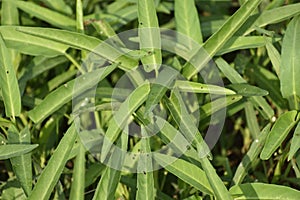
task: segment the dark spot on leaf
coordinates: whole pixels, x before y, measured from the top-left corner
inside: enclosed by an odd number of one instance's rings
[[[6,73],[9,74],[9,71],[7,69]]]
[[[147,172],[143,171],[143,174],[146,175],[146,173]]]

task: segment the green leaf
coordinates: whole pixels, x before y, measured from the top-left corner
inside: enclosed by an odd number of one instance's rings
[[[290,187],[278,185],[261,183],[247,183],[245,184],[237,185],[232,187],[230,190],[231,195],[236,199],[246,200],[257,199],[271,199],[290,200],[298,200],[300,195],[300,191],[293,189]]]
[[[10,161],[14,171],[27,197],[30,193],[32,189],[32,168],[31,153],[27,153],[18,157],[11,158]],[[8,131],[8,143],[11,144],[30,144],[31,142],[31,135],[29,130],[28,127],[24,128],[20,133],[15,126],[11,126],[9,130]]]
[[[56,184],[59,179],[65,165],[67,161],[67,159],[74,143],[77,135],[76,132],[76,128],[74,124],[72,124],[66,133],[60,141],[56,149],[48,162],[47,166],[45,168],[42,172],[38,179],[38,180],[31,193],[29,197],[29,200],[34,200],[38,199],[45,200],[49,199],[50,196]]]
[[[78,150],[78,153],[75,160],[73,174],[73,179],[70,194],[70,199],[83,200],[84,200],[84,196],[85,180],[85,148],[79,140],[80,144],[80,146]]]
[[[243,27],[240,29],[244,31],[247,30],[244,34],[244,35],[248,34],[253,31],[256,30],[256,27],[263,27],[267,25],[278,23],[284,21],[297,15],[300,13],[300,3],[295,3],[293,4],[287,5],[269,10],[264,11],[260,14],[255,14],[251,16],[243,26]],[[281,14],[279,16],[278,12],[279,13]]]
[[[49,7],[60,12],[68,15],[72,15],[73,13],[72,8],[63,0],[39,0],[39,2],[43,2],[44,3]]]
[[[104,199],[110,200],[115,198],[115,195],[118,184],[121,178],[121,173],[120,169],[122,169],[125,157],[125,154],[121,153],[120,152],[120,150],[115,150],[120,148],[122,152],[126,152],[128,144],[128,134],[123,132],[122,133],[118,140],[117,141],[117,146],[113,151],[111,156],[108,161],[108,165],[103,173],[99,182],[96,189],[95,194],[93,197],[93,200]],[[126,127],[126,128],[128,132],[128,128]]]
[[[46,97],[41,103],[28,113],[29,117],[36,123],[40,122],[57,110],[65,104],[80,94],[86,91],[94,86],[112,72],[116,67],[116,65],[112,65],[105,68],[101,68],[85,74],[81,76],[76,79],[72,80],[60,87],[55,90],[48,95]]]
[[[262,36],[248,36],[246,37],[233,37],[215,54],[217,55],[221,55],[234,51],[238,50],[256,48],[261,47],[266,45],[268,41],[270,44],[272,41],[272,39],[268,37]],[[279,40],[279,38],[275,38],[273,42],[275,42]]]
[[[225,200],[231,200],[233,199],[229,193],[221,179],[216,172],[216,171],[210,162],[207,158],[204,158],[200,160],[201,164],[202,167],[205,172],[207,178],[214,192],[214,197],[215,195],[216,199]]]
[[[166,155],[158,153],[154,153],[154,158],[160,165],[165,166],[165,169],[192,186],[201,191],[209,194],[213,194],[213,191],[211,186],[205,173],[202,169],[195,165],[182,159],[173,157]]]
[[[249,67],[248,75],[254,78],[255,81],[259,87],[268,91],[269,91],[269,95],[268,97],[272,99],[272,102],[282,109],[287,109],[287,103],[285,99],[282,96],[280,92],[280,82],[277,76],[267,69],[262,67]]]
[[[280,59],[281,61],[280,55],[278,51],[271,42],[272,41],[266,41],[266,46],[267,52],[272,64],[273,68],[275,71],[277,75],[278,77],[280,73]]]
[[[10,25],[8,26],[15,25],[19,25],[19,15],[17,7],[16,7],[12,1],[16,1],[17,0],[14,0],[10,1],[3,1],[1,5],[1,25]],[[15,69],[17,70],[19,66],[21,60],[20,55],[17,51],[13,50],[9,50],[10,52]]]
[[[221,58],[217,58],[215,61],[218,67],[223,73],[230,81],[231,82],[235,84],[236,83],[247,83],[245,79],[232,67],[223,59]],[[263,97],[257,96],[253,96],[248,98],[249,100],[263,116],[266,120],[267,119],[271,120],[274,115],[274,112],[272,108],[266,101]]]
[[[9,128],[12,124],[13,126],[13,122],[11,122],[11,121],[0,117],[0,126],[6,127]]]
[[[227,87],[233,90],[239,95],[247,97],[254,96],[265,96],[269,94],[268,91],[262,89],[258,87],[250,85],[246,83],[237,83],[239,84],[235,84],[227,85]]]
[[[197,68],[195,68],[192,66],[184,69],[183,74],[183,75],[189,79],[194,75],[198,73],[208,62],[223,46],[236,32],[243,24],[249,17],[251,14],[257,7],[260,4],[261,0],[248,0],[226,21],[224,25],[205,42],[203,46],[207,53],[203,53],[199,55],[198,56],[197,52],[195,56],[199,57],[200,55],[200,58],[196,58],[202,60],[202,61],[198,66],[194,66]]]
[[[291,141],[291,145],[289,153],[288,160],[291,160],[292,158],[298,150],[300,147],[300,123],[298,123],[295,130],[293,134],[293,137]]]
[[[38,5],[31,2],[19,1],[13,1],[13,2],[17,7],[30,15],[34,16],[51,24],[57,27],[64,29],[71,30],[75,30],[75,20],[72,19],[64,15],[44,7]]]
[[[83,17],[83,8],[82,1],[80,0],[76,0],[76,28],[77,32],[82,33],[84,33],[84,26],[83,22],[84,24]]]
[[[26,200],[26,196],[23,189],[21,188],[20,184],[17,179],[15,179],[9,178],[5,183],[1,185],[1,192],[2,190],[1,197],[3,199],[7,199],[22,200]]]
[[[53,58],[49,58],[42,56],[38,56],[34,58],[33,58],[29,64],[26,67],[25,71],[19,79],[19,85],[21,93],[23,93],[25,89],[27,81],[28,81],[36,77],[44,72],[49,70],[55,67],[61,65],[59,64],[65,63],[68,61],[66,57],[62,56],[58,56]]]
[[[230,96],[222,97],[212,101],[202,106],[201,105],[201,110],[200,112],[201,116],[201,120],[203,120],[220,110],[226,108],[226,107],[235,103],[241,100],[242,98],[242,96],[238,95],[232,95]]]
[[[0,145],[0,160],[8,159],[11,158],[15,157],[20,156],[29,152],[38,147],[38,144],[28,145],[30,144],[9,144],[5,145]]]
[[[150,141],[144,127],[141,127],[142,134],[141,143],[141,153],[140,153],[138,162],[137,169],[139,173],[137,175],[137,189],[136,200],[146,200],[144,199],[150,200],[154,200],[156,195],[154,194],[156,194],[154,186],[153,167],[152,158],[151,154]]]
[[[245,112],[247,125],[248,125],[251,136],[255,139],[258,137],[260,131],[259,130],[259,126],[258,119],[255,112],[254,108],[251,102],[246,102],[245,105]]]
[[[105,169],[105,165],[103,165],[98,162],[92,164],[87,168],[85,176],[85,188],[89,186],[95,182],[96,182],[96,181],[100,176],[106,168]]]
[[[265,126],[258,136],[257,139],[254,140],[251,145],[245,156],[244,156],[237,169],[232,180],[234,184],[238,184],[242,183],[243,180],[247,173],[251,168],[251,164],[256,160],[261,152],[262,149],[268,134],[269,134],[270,129],[271,125],[269,122],[269,124]]]
[[[183,154],[192,159],[189,161],[193,162],[192,158],[193,159],[199,160],[198,159],[197,151],[192,147],[190,142],[186,140],[186,139],[180,131],[179,131],[167,121],[159,116],[155,116],[156,118],[155,122],[154,122],[153,126],[147,126],[147,131],[148,129],[153,132],[157,131],[159,129],[158,137],[160,137],[163,143],[165,143],[169,147],[171,152],[176,154],[177,155],[181,155]],[[144,118],[144,111],[143,107],[136,111],[137,118],[144,124],[150,124],[149,120],[145,119]]]
[[[226,88],[215,85],[204,84],[196,82],[187,81],[177,80],[175,84],[175,88],[176,87],[181,91],[185,92],[200,93],[218,94],[225,95],[233,95],[237,93],[235,91]]]
[[[16,6],[15,6],[13,1],[17,1],[16,0],[13,0],[9,1],[3,1],[1,5],[2,9],[1,10],[1,25],[18,25],[19,23],[19,14]]]
[[[163,70],[159,72],[158,76],[155,80],[155,82],[151,84],[151,90],[147,99],[145,108],[146,110],[146,114],[150,113],[152,110],[152,108],[151,107],[156,105],[161,99],[165,94],[179,74],[179,72],[171,68],[164,68]]]
[[[11,55],[11,51],[8,50],[4,42],[2,35],[0,33],[0,80],[1,84],[0,88],[2,89],[2,95],[5,107],[5,112],[7,117],[10,117],[15,118],[15,116],[19,116],[21,112],[21,101],[20,92],[16,75]]]
[[[139,35],[140,49],[146,52],[150,52],[148,56],[141,58],[144,68],[148,72],[154,70],[157,72],[162,62],[161,47],[160,35],[160,31],[154,2],[153,0],[138,0],[137,4],[138,6],[138,11],[139,31],[138,29]]]
[[[173,90],[172,94],[170,98],[164,98],[164,101],[174,120],[188,142],[192,143],[197,149],[198,155],[200,158],[208,156],[210,156],[210,150],[209,148],[203,139],[191,115],[188,111],[184,102],[178,90]]]
[[[112,144],[117,138],[121,130],[126,124],[131,115],[147,98],[150,91],[150,85],[148,81],[142,85],[135,89],[121,105],[119,109],[114,115],[114,116],[109,122],[108,128],[106,132],[102,147],[101,156],[101,162],[103,162],[111,148]]]
[[[296,17],[288,24],[286,32],[283,39],[282,48],[282,54],[281,61],[280,72],[281,92],[283,97],[288,99],[290,104],[291,109],[295,109],[298,110],[299,108],[300,86],[299,88],[300,82],[300,58],[299,54],[300,44],[300,15]]]
[[[127,70],[131,70],[133,68],[137,66],[137,61],[128,57],[122,52],[120,50],[116,49],[109,44],[98,39],[90,36],[75,32],[68,31],[56,29],[46,28],[41,28],[23,27],[19,26],[21,27],[17,27],[17,30],[21,32],[40,37],[49,39],[78,49],[85,50],[89,51],[112,62],[119,63],[121,69]]]
[[[15,26],[0,26],[0,33],[1,33],[6,44],[8,48],[11,48],[16,50],[24,54],[33,55],[35,56],[40,55],[49,57],[53,57],[59,55],[64,55],[69,46],[57,42],[42,38],[30,35],[17,31]]]
[[[175,0],[174,6],[175,18],[176,26],[176,30],[199,44],[202,44],[202,36],[199,18],[198,12],[195,4],[194,0]],[[191,42],[191,40],[187,41],[178,41],[183,44],[187,42]],[[193,46],[191,44],[187,44],[188,48],[189,47]]]
[[[260,156],[261,159],[265,160],[269,159],[276,150],[282,143],[285,139],[290,131],[296,124],[299,119],[298,119],[297,115],[297,111],[289,111],[279,116],[271,130],[268,136],[265,144]]]

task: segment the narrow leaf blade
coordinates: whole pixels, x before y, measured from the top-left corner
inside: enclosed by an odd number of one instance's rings
[[[264,160],[269,159],[276,150],[287,136],[290,131],[295,125],[298,120],[297,117],[297,111],[290,111],[281,115],[277,120],[271,130],[267,138],[266,142],[262,151],[260,155],[260,158]]]
[[[283,41],[282,46],[282,53],[280,70],[281,92],[284,98],[288,99],[290,103],[291,109],[299,109],[300,86],[300,58],[299,54],[300,44],[300,15],[292,20],[289,24],[286,31]]]
[[[11,51],[8,50],[4,42],[2,35],[0,33],[0,79],[2,92],[2,96],[4,101],[6,116],[15,118],[13,117],[20,115],[21,111],[21,99],[20,92],[17,79],[15,70],[13,66],[13,63],[11,59]]]

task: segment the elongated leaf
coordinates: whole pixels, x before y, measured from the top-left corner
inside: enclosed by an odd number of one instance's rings
[[[292,158],[299,149],[300,147],[300,124],[299,122],[293,134],[293,137],[291,142],[291,146],[290,148],[288,160],[291,160]]]
[[[10,161],[12,165],[14,172],[16,175],[26,195],[28,197],[32,189],[32,170],[31,153],[27,153],[18,157],[11,158]],[[31,142],[31,136],[28,127],[24,128],[20,133],[15,126],[11,126],[8,132],[8,143],[11,144],[30,144]]]
[[[229,95],[233,95],[237,93],[235,91],[226,88],[214,85],[204,84],[195,82],[187,81],[177,80],[175,84],[175,88],[176,87],[181,91],[186,92],[201,93],[218,94]]]
[[[233,84],[226,86],[229,88],[233,90],[238,94],[242,96],[248,97],[253,96],[264,96],[268,95],[268,91],[262,89],[258,87],[254,86],[245,83],[242,83],[238,84]]]
[[[3,1],[1,4],[1,25],[10,25],[8,26],[15,25],[19,25],[19,15],[17,7],[16,7],[12,1],[16,1],[17,0],[14,0],[10,1]],[[13,50],[9,50],[16,70],[18,69],[20,60],[20,55],[17,51]]]
[[[80,146],[78,150],[78,153],[75,160],[73,175],[73,180],[70,195],[70,199],[83,200],[84,200],[84,196],[85,180],[85,147],[82,145],[80,141]]]
[[[267,42],[271,43],[272,41],[272,39],[268,37],[262,36],[249,36],[245,37],[233,37],[215,54],[218,55],[222,55],[233,51],[245,49],[256,48],[264,46],[268,43]],[[277,42],[279,39],[278,37]],[[276,41],[275,39],[274,42]]]
[[[230,105],[239,101],[242,99],[242,96],[238,95],[234,95],[230,96],[219,98],[202,106],[201,107],[200,116],[201,114],[201,120],[203,120],[209,116],[210,116],[220,110],[225,108]]]
[[[174,90],[170,98],[164,98],[167,107],[179,128],[179,129],[184,135],[188,142],[192,143],[197,149],[198,153],[198,155],[200,158],[208,156],[210,154],[210,150],[209,148],[203,139],[195,123],[193,122],[195,121],[190,114],[189,114],[185,104],[182,99],[178,90]]]
[[[46,167],[43,171],[34,187],[32,192],[29,197],[29,200],[34,200],[39,199],[44,200],[48,200],[56,184],[59,179],[65,165],[70,152],[75,141],[77,135],[76,133],[76,129],[74,124],[72,124],[64,136],[60,141],[60,142],[55,151],[48,162],[47,166]]]
[[[174,9],[175,15],[176,29],[178,32],[183,34],[200,44],[202,44],[202,36],[199,17],[198,13],[194,0],[183,0],[185,1],[179,0],[175,0]],[[187,41],[182,41],[180,42],[184,44]],[[191,45],[187,44],[188,47],[191,47]]]
[[[241,77],[238,72],[231,67],[225,60],[221,58],[217,58],[215,61],[218,67],[230,81],[230,82],[235,83],[246,83],[246,80]],[[257,96],[252,96],[254,97],[249,97],[249,99],[256,108],[263,116],[265,118],[270,120],[274,116],[274,112],[270,105],[269,105],[263,97]]]
[[[251,136],[255,139],[258,138],[259,133],[260,131],[257,117],[253,106],[251,102],[246,102],[245,105],[245,112],[247,124],[249,128]]]
[[[113,71],[116,67],[116,65],[111,65],[110,67],[98,69],[94,71],[81,76],[74,80],[72,80],[57,89],[48,95],[46,97],[41,103],[28,113],[30,118],[36,123],[40,122],[62,106],[68,102],[74,97],[75,97],[91,88]]]
[[[25,12],[49,23],[57,27],[69,30],[75,30],[75,20],[72,19],[64,15],[33,3],[32,2],[18,1],[13,1],[14,3],[17,7]]]
[[[266,125],[264,128],[260,133],[257,138],[252,143],[247,153],[243,158],[236,171],[233,178],[233,182],[234,184],[238,184],[242,183],[243,180],[247,173],[251,167],[251,165],[254,161],[254,160],[258,158],[259,154],[260,154],[268,134],[270,130],[271,124]]]
[[[277,120],[271,130],[267,138],[266,142],[262,151],[260,155],[260,158],[264,160],[269,159],[276,150],[284,140],[287,136],[290,131],[295,125],[299,119],[298,119],[297,115],[297,111],[290,111],[281,115]]]
[[[114,150],[111,156],[108,161],[108,162],[110,166],[107,166],[101,177],[96,189],[95,194],[93,197],[93,200],[103,199],[107,200],[114,199],[116,191],[118,184],[116,184],[120,181],[121,177],[121,173],[120,169],[122,169],[125,157],[124,154],[120,153],[120,151]],[[128,144],[128,134],[126,133],[122,133],[120,138],[118,139],[117,144],[117,148],[122,150],[122,152],[126,152]],[[128,128],[127,127],[124,129],[128,131]],[[116,167],[111,167],[114,166]]]
[[[10,178],[2,185],[1,190],[2,190],[1,197],[3,199],[10,199],[21,200],[25,200],[26,198],[26,196],[17,179],[13,178]]]
[[[101,156],[101,161],[102,163],[105,159],[107,155],[110,150],[112,144],[117,138],[120,132],[120,129],[124,128],[128,119],[129,119],[132,113],[146,100],[148,95],[150,91],[150,85],[147,81],[145,83],[133,91],[127,99],[121,105],[119,109],[114,115],[114,117],[110,120],[109,124],[108,129],[106,132],[102,147]]]
[[[80,33],[62,30],[57,29],[45,28],[20,27],[16,27],[18,31],[32,35],[53,40],[60,43],[65,44],[78,49],[90,51],[99,56],[109,60],[109,61],[119,63],[120,65],[119,67],[125,70],[129,70],[137,66],[137,61],[130,58],[124,55],[124,53],[117,49],[116,49],[107,43],[100,40],[94,37],[88,36]]]
[[[19,85],[21,93],[23,93],[25,89],[27,81],[28,81],[33,78],[48,70],[49,70],[59,65],[68,61],[64,56],[60,56],[53,58],[49,58],[42,56],[37,56],[31,61],[29,65],[26,66],[26,70],[19,79]]]
[[[5,112],[7,117],[14,117],[19,115],[21,111],[21,102],[20,91],[18,85],[16,74],[13,64],[11,55],[11,51],[9,51],[5,45],[2,35],[0,33],[0,79],[2,92],[2,96],[4,101],[5,108]]]
[[[146,199],[153,200],[155,199],[156,194],[154,186],[153,169],[152,157],[150,153],[151,153],[150,142],[144,127],[141,127],[142,135],[141,144],[141,153],[139,157],[138,164],[137,169],[138,167],[137,182],[137,191],[136,200],[142,200]]]
[[[297,15],[300,13],[300,3],[294,3],[296,4],[292,4],[283,6],[269,10],[266,10],[260,14],[255,14],[251,16],[243,26],[241,29],[243,31],[247,30],[244,34],[244,35],[248,34],[256,29],[256,27],[263,27],[267,25],[273,24],[284,21]],[[279,16],[278,12],[279,13],[281,14]]]
[[[171,68],[165,68],[160,72],[159,72],[158,76],[155,80],[155,81],[151,86],[151,90],[149,94],[149,96],[146,102],[146,108],[145,106],[146,112],[147,113],[148,113],[152,111],[151,107],[157,104],[161,99],[166,92],[171,86],[175,79],[179,74],[179,72]]]
[[[280,92],[280,82],[277,76],[268,70],[264,68],[260,67],[249,67],[249,75],[254,78],[259,87],[266,90],[270,93],[268,97],[270,97],[274,103],[275,104],[279,107],[285,109],[287,108],[287,102],[282,96]]]
[[[8,144],[6,145],[0,145],[0,160],[2,160],[12,158],[18,156],[20,156],[27,153],[31,151],[37,147],[39,146],[36,144],[32,145],[26,144]]]
[[[35,56],[40,55],[51,57],[57,56],[58,55],[63,55],[68,48],[69,46],[53,41],[46,39],[38,37],[36,37],[17,31],[15,26],[0,26],[0,31],[7,46],[8,47],[16,50],[22,53]]]
[[[187,141],[187,140],[180,131],[177,130],[177,129],[164,119],[156,115],[156,119],[153,125],[154,126],[147,126],[147,130],[149,130],[153,132],[151,133],[157,132],[155,131],[160,130],[158,134],[158,135],[164,143],[168,146],[170,153],[173,153],[178,156],[184,155],[190,158],[191,158],[190,161],[193,162],[191,159],[199,160],[198,159],[197,151],[191,146],[191,142]],[[135,112],[139,120],[144,124],[148,124],[152,123],[148,120],[144,118],[144,110],[145,109],[141,108]]]
[[[300,86],[300,58],[299,54],[300,42],[300,15],[292,20],[289,24],[285,33],[282,45],[282,54],[281,61],[280,72],[281,92],[283,97],[288,99],[291,107],[291,109],[299,109]]]
[[[155,69],[156,73],[157,72],[162,62],[161,51],[160,33],[158,21],[156,13],[155,5],[153,0],[139,0],[137,1],[138,9],[139,30],[140,48],[140,49],[146,51],[146,52],[150,52],[148,56],[142,58],[141,60],[146,71],[151,71]]]
[[[19,14],[17,8],[14,4],[14,3],[12,2],[17,0],[13,0],[9,1],[3,1],[1,4],[1,25],[18,25],[19,23]]]
[[[117,11],[119,12],[114,12],[106,14],[104,13],[92,13],[94,14],[84,16],[85,21],[86,20],[95,19],[104,19],[106,20],[116,29],[120,28],[122,26],[127,24],[127,23],[137,19],[138,15],[137,10],[137,6],[138,5],[134,4],[125,7],[119,10]]]
[[[95,182],[100,176],[105,169],[106,169],[104,165],[103,165],[98,162],[99,163],[94,163],[89,166],[86,171],[85,178],[85,188],[89,186]]]
[[[76,28],[77,32],[82,33],[84,33],[83,14],[83,8],[82,1],[80,0],[76,0]]]
[[[256,7],[260,4],[261,0],[249,0],[243,4],[225,23],[219,30],[215,33],[204,43],[203,47],[207,52],[207,54],[199,54],[201,55],[196,54],[197,57],[202,56],[200,59],[202,61],[198,66],[185,68],[182,74],[189,79],[204,67],[207,63],[223,46],[234,34],[242,25],[249,17]]]
[[[12,124],[13,126],[13,122],[11,122],[11,121],[0,117],[0,126],[7,127],[9,128]]]
[[[73,13],[73,12],[70,6],[66,4],[67,3],[63,0],[39,0],[39,1],[44,3],[49,7],[60,12],[68,15],[72,15]]]
[[[290,200],[295,200],[299,199],[300,193],[300,191],[293,189],[290,187],[278,185],[261,183],[245,183],[247,184],[236,185],[238,186],[233,186],[230,190],[231,195],[236,199],[246,200],[255,199],[271,199]]]
[[[214,168],[207,158],[204,158],[200,160],[201,164],[202,167],[205,172],[207,178],[214,192],[214,197],[215,195],[216,199],[228,200],[232,200],[233,199],[226,188],[224,184],[220,178],[217,174]]]
[[[280,55],[278,51],[273,45],[270,41],[267,41],[266,46],[267,52],[272,64],[273,68],[275,71],[277,75],[278,77],[280,73]]]
[[[213,194],[213,192],[212,188],[204,171],[198,167],[184,160],[169,156],[162,154],[157,153],[155,154],[154,155],[154,159],[163,166],[165,166],[165,169],[192,186],[201,191],[209,194]]]

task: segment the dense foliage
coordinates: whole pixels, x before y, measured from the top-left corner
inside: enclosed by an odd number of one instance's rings
[[[232,199],[276,199],[296,200],[300,198],[300,114],[300,4],[293,0],[242,0],[236,1],[166,0],[1,0],[0,50],[0,163],[1,199],[29,199],[33,200],[48,199],[141,199],[184,199],[188,200],[209,199],[227,200]]]

